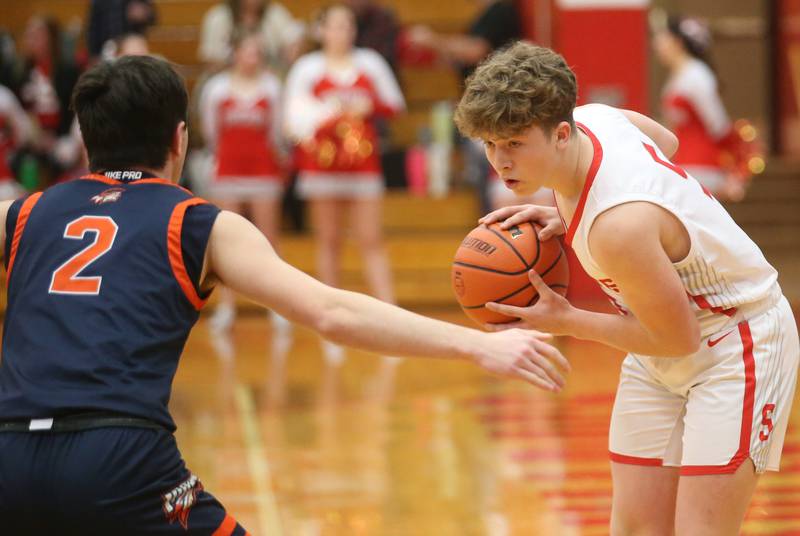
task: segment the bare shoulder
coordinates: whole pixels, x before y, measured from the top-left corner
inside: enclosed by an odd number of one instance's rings
[[[649,245],[658,245],[660,241],[660,233],[663,218],[668,216],[667,212],[657,205],[647,202],[630,202],[615,206],[601,213],[594,221],[589,232],[589,245],[593,256],[600,264],[613,263],[631,258],[639,252],[647,250]]]

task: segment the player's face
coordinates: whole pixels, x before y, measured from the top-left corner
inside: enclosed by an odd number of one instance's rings
[[[556,144],[553,139],[554,134],[548,135],[541,127],[533,126],[526,131],[518,135],[506,138],[501,138],[490,136],[483,137],[486,154],[487,158],[506,187],[518,195],[527,195],[533,193],[543,186],[549,184],[557,162]]]
[[[352,12],[348,9],[343,7],[334,7],[329,10],[325,16],[321,26],[321,38],[324,49],[330,52],[337,53],[344,53],[349,51],[353,46],[355,39],[355,23]]]

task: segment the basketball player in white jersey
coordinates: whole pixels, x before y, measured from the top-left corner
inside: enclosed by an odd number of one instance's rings
[[[548,288],[533,271],[530,280],[540,293],[539,301],[528,309],[489,303],[488,308],[521,319],[513,324],[599,342],[627,351],[611,422],[610,453],[614,486],[611,529],[613,535],[737,535],[760,472],[777,470],[795,386],[800,349],[794,316],[778,285],[776,271],[721,206],[694,178],[668,160],[677,148],[677,138],[661,125],[642,115],[601,105],[576,106],[576,79],[560,54],[521,42],[490,57],[469,80],[456,112],[456,122],[464,134],[484,139],[488,159],[509,188],[522,195],[544,186],[554,188],[557,207],[517,206],[498,210],[481,219],[484,224],[502,220],[505,227],[531,220],[543,225],[542,238],[563,234],[587,272],[596,279],[619,311],[618,315],[579,310]]]

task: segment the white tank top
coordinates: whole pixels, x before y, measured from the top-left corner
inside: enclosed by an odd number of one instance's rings
[[[722,206],[692,177],[669,161],[652,140],[631,123],[620,110],[604,105],[594,104],[576,108],[574,114],[575,122],[591,139],[594,149],[594,156],[582,194],[567,230],[566,238],[586,272],[600,283],[601,287],[622,314],[630,314],[616,285],[600,268],[591,255],[588,245],[589,232],[596,217],[614,206],[629,202],[644,201],[660,206],[675,215],[686,228],[691,240],[690,250],[686,258],[674,264],[698,319],[704,337],[723,329],[772,306],[780,299],[781,291],[777,283],[777,272],[767,261],[758,247],[734,221]]]

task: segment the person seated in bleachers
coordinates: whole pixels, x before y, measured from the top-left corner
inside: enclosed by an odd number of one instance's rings
[[[60,137],[68,135],[73,117],[69,104],[72,91],[79,75],[78,69],[70,58],[65,58],[61,51],[61,29],[56,19],[48,16],[34,16],[27,22],[21,48],[22,54],[16,67],[12,88],[18,96],[24,108],[32,118],[34,133],[26,147],[18,152],[15,168],[31,161],[31,156],[35,161],[34,184],[25,185],[30,188],[45,187],[59,179],[66,170],[53,155],[53,151]]]
[[[288,9],[281,3],[270,0],[227,0],[214,6],[207,11],[203,19],[198,51],[198,58],[207,65],[211,71],[219,70],[229,61],[233,52],[231,44],[235,34],[242,31],[247,32],[258,31],[261,36],[261,42],[267,63],[273,71],[280,74],[284,73],[299,55],[302,49],[305,28],[302,22],[294,18]]]
[[[126,34],[136,33],[144,35],[149,27],[153,26],[157,20],[157,10],[153,0],[92,0],[88,17],[89,21],[86,34],[89,54],[93,58],[99,57],[107,44]]]

